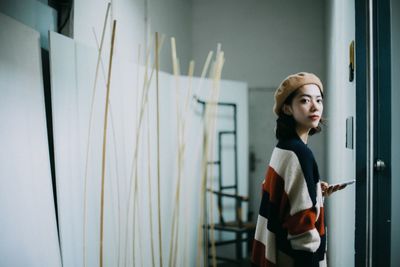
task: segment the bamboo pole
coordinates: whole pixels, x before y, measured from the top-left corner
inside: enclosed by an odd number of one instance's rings
[[[185,150],[186,146],[185,135],[185,129],[186,121],[187,117],[183,117],[182,114],[183,111],[181,111],[181,116],[180,139],[178,149],[179,147],[178,155],[178,159],[180,163],[179,166],[179,181],[177,187],[178,192],[181,192],[182,184],[180,180],[181,179],[185,163]],[[172,266],[177,266],[176,261],[179,250],[179,230],[178,232],[179,227],[180,211],[180,193],[177,196],[177,213],[176,230],[176,234],[174,240],[174,254],[173,259]],[[185,99],[184,112],[183,114],[188,114],[188,108],[189,98],[192,92],[192,79],[194,71],[194,61],[192,60],[189,65],[188,76],[188,88]],[[187,229],[187,224],[185,224],[185,229]]]
[[[213,99],[217,102],[219,98],[220,88],[219,84],[220,84],[221,73],[224,62],[223,53],[220,49],[220,44],[217,54],[216,67],[213,82],[213,91],[215,92],[215,96]],[[214,267],[217,267],[216,254],[215,240],[214,231],[214,221],[213,217],[214,211],[214,202],[213,197],[214,197],[212,193],[210,193],[210,228],[211,236],[210,241],[211,239],[212,263]],[[214,147],[215,136],[217,116],[218,112],[218,105],[217,103],[212,106],[214,106],[214,119],[212,122],[213,124],[211,130],[211,140],[210,145],[211,149]],[[211,173],[210,180],[210,188],[213,192],[213,179],[212,181],[213,173],[213,165],[211,165],[210,172]],[[215,161],[213,159],[214,152],[215,151],[211,150],[211,155],[210,154],[211,161]]]
[[[140,227],[140,223],[135,223],[140,220],[139,219],[138,213],[140,213],[138,209],[142,206],[138,204],[139,200],[138,201],[139,192],[141,192],[137,189],[140,188],[139,182],[138,171],[139,173],[138,157],[136,157],[135,162],[135,182],[133,210],[132,216],[133,215],[132,221],[133,219],[132,236],[132,251],[133,263],[135,266],[136,244],[136,240],[139,244],[138,249],[139,247],[140,262],[141,262],[140,266],[141,266],[143,261],[142,258],[142,253],[140,253],[142,239]],[[138,151],[137,153],[139,154],[139,140],[138,138],[138,143],[136,144]],[[138,238],[135,238],[136,232],[137,232],[139,236]],[[140,57],[140,53],[138,56],[138,63],[140,58]],[[136,121],[136,128],[138,125],[138,121]],[[136,231],[136,226],[138,230]],[[140,128],[139,131],[141,130]]]
[[[117,204],[118,214],[117,219],[118,231],[118,243],[117,247],[118,255],[118,259],[117,266],[120,266],[120,259],[121,233],[121,229],[120,225],[122,220],[121,218],[120,197],[120,190],[119,192],[120,186],[120,177],[118,169],[118,161],[117,144],[115,131],[114,120],[112,104],[112,100],[110,96],[109,102],[110,110],[110,117],[112,133],[112,137],[114,146],[115,166],[116,177],[117,181]],[[107,87],[106,76],[104,66],[102,59],[100,59],[102,74],[105,83],[105,87]],[[99,50],[99,43],[94,28],[92,28],[97,47]]]
[[[120,196],[120,177],[118,169],[118,161],[117,144],[114,121],[115,122],[113,114],[112,103],[111,98],[109,99],[110,111],[110,117],[112,133],[112,136],[114,151],[116,182],[117,204],[117,210],[118,216],[116,216],[117,220],[118,234],[117,233],[118,238],[117,245],[117,254],[118,252],[117,261],[117,266],[120,266],[120,252],[121,230],[121,217]],[[114,199],[112,195],[110,199]],[[112,187],[112,182],[111,185]]]
[[[202,174],[201,189],[201,197],[200,204],[204,212],[201,214],[200,219],[198,237],[198,247],[201,248],[204,244],[203,265],[207,264],[208,258],[208,234],[205,234],[204,241],[202,237],[202,227],[203,223],[207,224],[206,214],[207,206],[205,206],[205,196],[209,171],[212,176],[212,165],[210,172],[207,163],[213,156],[213,148],[217,111],[217,104],[219,96],[219,83],[224,62],[223,53],[218,48],[217,56],[214,64],[213,73],[213,82],[211,91],[205,109],[204,135],[203,140]],[[216,266],[215,249],[215,242],[213,234],[212,210],[213,200],[211,194],[210,198],[211,202],[210,204],[211,222],[211,237],[212,245],[214,242],[214,249],[212,246],[213,256],[213,265]],[[197,266],[201,266],[201,250],[199,250],[197,257]],[[208,231],[207,226],[204,231]]]
[[[163,265],[162,248],[162,240],[161,217],[161,210],[160,189],[161,185],[160,184],[160,131],[159,100],[159,55],[157,51],[158,51],[159,41],[159,36],[158,32],[155,33],[156,45],[156,56],[155,54],[156,60],[155,59],[156,65],[156,98],[157,120],[157,181],[158,189],[157,187],[158,193],[158,225],[159,243],[160,263],[160,267],[164,266]]]
[[[193,60],[189,62],[188,77],[188,89],[186,95],[184,106],[184,109],[181,113],[182,121],[181,126],[181,132],[180,137],[181,137],[179,150],[180,156],[179,158],[181,163],[180,164],[180,171],[182,174],[185,164],[185,159],[186,137],[185,135],[187,116],[183,118],[182,113],[183,112],[183,114],[188,115],[189,99],[192,94],[192,80],[194,72],[194,62]],[[176,231],[175,244],[175,252],[174,257],[173,266],[176,266],[176,260],[178,252],[179,232],[180,231]],[[182,183],[180,182],[178,185],[179,191],[181,192]],[[179,222],[179,208],[178,210],[178,215],[177,228],[178,230]],[[180,194],[178,196],[177,202],[180,203]],[[187,226],[187,224],[184,225]]]
[[[84,179],[83,214],[84,219],[83,224],[83,266],[86,267],[86,257],[87,235],[86,231],[87,225],[87,193],[88,171],[89,150],[90,144],[90,140],[92,124],[93,111],[97,85],[98,73],[101,59],[101,55],[103,46],[106,27],[110,9],[111,4],[108,3],[105,16],[102,33],[101,38],[100,45],[98,49],[98,54],[96,67],[93,87],[92,94],[91,105],[89,117],[89,126],[87,138],[85,165]]]
[[[189,79],[188,81],[189,83],[188,87],[189,87],[188,93],[186,99],[185,110],[185,114],[189,114],[188,110],[189,104],[189,99],[192,95],[192,83],[194,72],[195,62],[192,60],[189,65],[188,75]],[[184,239],[183,254],[182,263],[178,266],[188,266],[188,259],[186,250],[188,246],[188,224],[184,224]],[[183,150],[183,154],[185,153],[186,141],[186,139],[184,139]],[[186,118],[185,119],[184,128],[186,123]]]
[[[147,157],[148,155],[147,162],[147,166],[148,194],[148,204],[149,204],[148,208],[149,212],[150,236],[150,248],[151,254],[152,266],[155,267],[154,245],[153,230],[153,223],[152,208],[151,179],[151,159],[150,138],[150,122],[149,109],[147,105],[146,118],[147,116]],[[148,71],[148,57],[146,57],[145,60],[145,65],[146,67],[144,71],[145,71],[145,80],[147,79]],[[139,56],[138,61],[138,71],[139,69],[139,63],[140,61]],[[139,70],[137,80],[139,82]],[[138,82],[137,87],[138,88],[139,88],[139,84]],[[137,114],[139,114],[139,110],[137,110]],[[139,98],[137,94],[137,96],[137,101]],[[137,118],[137,123],[138,121],[138,116]],[[137,127],[138,123],[136,126]]]
[[[134,192],[137,192],[137,183],[133,181],[134,174],[134,170],[136,165],[138,154],[138,147],[140,136],[140,131],[143,119],[144,112],[146,105],[148,101],[148,94],[150,85],[153,75],[155,67],[155,61],[152,66],[152,71],[151,71],[149,79],[145,79],[143,83],[143,91],[140,111],[139,115],[139,119],[136,131],[136,139],[135,143],[134,154],[132,160],[130,179],[129,186],[128,198],[127,217],[129,217],[129,214],[131,203],[132,188],[134,187]],[[157,49],[158,53],[159,53],[162,47],[164,41],[164,37],[162,34],[160,43]],[[128,238],[126,234],[125,244],[125,251],[127,248],[127,244]],[[127,263],[127,251],[126,250],[125,256],[125,266]],[[126,233],[128,232],[128,219],[126,222]],[[149,54],[148,52],[146,56],[148,58]]]
[[[206,185],[203,183],[207,180],[204,178],[207,174],[207,167],[208,145],[208,111],[209,107],[205,106],[204,114],[203,131],[203,139],[201,140],[203,143],[201,166],[201,172],[200,205],[200,211],[204,211],[205,207],[205,201],[204,197],[206,188]],[[199,249],[197,255],[196,266],[201,266],[201,254],[202,250],[201,249],[203,245],[203,237],[202,233],[204,233],[202,227],[203,222],[204,224],[204,213],[205,212],[201,212],[200,216],[198,232],[198,247]],[[200,90],[206,75],[208,73],[208,69],[213,55],[213,51],[210,51],[204,64],[201,76],[201,80],[200,80],[196,95],[197,95]],[[199,145],[195,147],[200,147]]]
[[[150,165],[151,160],[151,156],[150,151],[151,153],[150,144],[150,123],[149,108],[146,113],[147,113],[147,127],[148,135],[147,140],[148,158],[148,162],[147,166],[148,170],[148,191],[149,211],[150,232],[150,240],[151,252],[152,266],[155,267],[154,244],[153,231],[153,221],[152,210],[152,206],[151,195],[152,197],[151,190],[151,163]]]
[[[143,100],[142,100],[140,105],[137,103],[136,112],[136,123],[135,127],[136,131],[136,139],[133,159],[132,160],[132,166],[130,178],[130,183],[128,196],[127,215],[125,233],[126,231],[125,238],[125,266],[127,266],[127,258],[128,250],[127,252],[128,242],[128,226],[130,206],[130,200],[132,183],[132,179],[134,166],[137,166],[137,159],[136,154],[138,154],[139,136],[140,136],[139,132],[141,121],[140,123],[139,109],[139,105],[140,107],[140,111],[142,110]],[[147,73],[149,53],[150,48],[147,46],[145,56],[145,74],[143,83],[142,94],[143,99],[147,81]],[[132,216],[133,228],[132,232],[133,252],[132,256],[133,258],[133,265],[135,258],[134,252],[135,228],[135,204],[134,202]],[[137,91],[136,98],[137,102],[139,97],[139,76],[140,68],[139,70],[140,60],[140,44],[138,48],[137,75]]]
[[[101,182],[101,190],[100,213],[100,253],[99,257],[100,263],[100,267],[104,266],[103,265],[103,252],[104,230],[104,187],[105,175],[106,153],[107,134],[108,112],[108,108],[109,98],[110,86],[111,76],[112,62],[115,37],[116,21],[115,19],[113,23],[112,34],[111,46],[110,53],[110,57],[108,75],[107,84],[106,101],[105,105],[104,122],[103,140],[102,155],[102,159]]]
[[[197,96],[199,92],[202,87],[204,80],[208,72],[209,66],[213,55],[213,51],[209,51],[208,55],[207,56],[206,60],[203,66],[202,72],[200,78],[199,84],[196,91],[195,91],[194,95]]]
[[[175,196],[175,204],[173,208],[173,213],[172,217],[171,230],[170,246],[169,257],[169,266],[175,266],[175,260],[176,248],[174,245],[174,239],[176,235],[175,232],[177,232],[177,218],[179,218],[179,201],[180,187],[179,189],[181,174],[181,156],[180,152],[181,138],[181,112],[179,104],[179,99],[180,83],[179,78],[180,72],[178,64],[178,60],[176,50],[176,46],[175,39],[173,36],[171,39],[172,60],[173,64],[173,71],[176,84],[175,94],[176,102],[176,108],[177,130],[177,180]]]

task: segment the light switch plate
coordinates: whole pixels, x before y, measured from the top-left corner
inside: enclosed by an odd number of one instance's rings
[[[352,116],[351,116],[346,119],[346,148],[353,149],[353,144],[354,130],[353,132],[354,125],[353,121],[354,121]]]

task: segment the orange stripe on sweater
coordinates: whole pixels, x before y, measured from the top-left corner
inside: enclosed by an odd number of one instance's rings
[[[292,235],[296,235],[304,233],[315,228],[316,216],[316,211],[314,207],[312,207],[312,208],[298,212],[292,216],[289,215],[286,219],[284,224],[283,225],[284,228],[287,228],[288,232]]]
[[[290,206],[289,199],[287,194],[284,190],[284,180],[273,168],[269,166],[266,175],[265,181],[263,185],[263,190],[269,194],[269,202],[279,205],[279,214],[281,219],[285,218],[290,211]]]
[[[254,240],[253,243],[252,257],[251,259],[254,264],[261,267],[276,267],[276,264],[273,263],[268,260],[265,255],[265,245],[259,241],[258,240]],[[273,244],[274,246],[276,245],[274,244]]]
[[[316,211],[314,207],[306,210],[301,211],[297,213],[292,216],[290,214],[290,204],[289,199],[287,194],[284,190],[284,179],[269,165],[266,175],[265,181],[263,184],[263,191],[268,192],[269,196],[269,202],[279,205],[279,213],[280,219],[285,221],[283,227],[287,229],[290,234],[295,235],[303,233],[316,228],[321,236],[325,233],[324,224],[324,210],[322,206],[320,209],[320,213],[317,223],[316,220]]]
[[[265,181],[263,185],[263,190],[269,193],[270,201],[274,203],[278,203],[281,201],[282,195],[284,192],[284,182],[283,178],[280,177],[273,168],[269,166],[266,174]]]

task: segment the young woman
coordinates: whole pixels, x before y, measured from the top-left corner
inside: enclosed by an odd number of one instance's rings
[[[320,127],[323,110],[323,86],[319,78],[311,73],[301,72],[287,77],[276,90],[274,112],[278,116],[276,130],[277,144],[273,151],[262,187],[263,194],[258,217],[252,256],[252,262],[257,266],[303,266],[307,267],[320,266],[326,266],[325,257],[325,249],[326,245],[324,219],[323,194],[327,195],[344,187],[329,188],[327,183],[320,181],[317,164],[311,151],[307,145],[308,137],[321,131]]]

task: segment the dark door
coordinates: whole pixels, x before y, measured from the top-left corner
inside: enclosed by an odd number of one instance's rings
[[[356,175],[357,179],[356,194],[356,207],[355,266],[390,266],[391,204],[391,68],[390,0],[356,0],[356,137]]]

